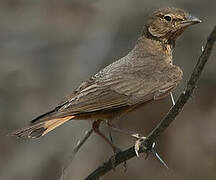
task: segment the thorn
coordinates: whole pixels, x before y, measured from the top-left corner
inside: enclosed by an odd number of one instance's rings
[[[80,144],[80,140],[78,141],[76,146],[79,146]]]
[[[173,96],[172,92],[170,92],[170,95],[173,107],[175,104],[175,100]]]
[[[169,169],[169,168],[165,162],[153,148],[151,151],[162,164],[168,169]]]
[[[156,143],[154,142],[153,141],[152,148],[153,149],[155,147]]]
[[[165,162],[154,149],[156,145],[156,144],[157,143],[153,142],[150,150],[147,149],[147,150],[146,154],[145,159],[147,159],[149,155],[148,151],[149,152],[153,153],[160,162],[168,169],[169,169],[166,163]],[[136,141],[134,146],[134,150],[136,154],[137,157],[139,157],[139,150],[141,145],[144,139],[145,141],[146,137],[142,137]]]

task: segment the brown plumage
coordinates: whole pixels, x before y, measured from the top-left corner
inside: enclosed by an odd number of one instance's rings
[[[150,101],[166,97],[177,85],[181,81],[183,73],[179,67],[173,65],[172,56],[172,52],[175,45],[175,41],[188,26],[201,22],[199,19],[192,16],[183,10],[174,8],[164,8],[155,11],[149,18],[145,26],[141,35],[138,39],[134,48],[124,57],[104,68],[87,81],[83,83],[69,96],[54,109],[47,113],[40,116],[32,121],[30,126],[12,134],[23,137],[24,136],[36,138],[42,136],[62,124],[72,119],[90,119],[97,120],[93,127],[98,127],[101,120],[111,120],[123,114],[139,107]]]

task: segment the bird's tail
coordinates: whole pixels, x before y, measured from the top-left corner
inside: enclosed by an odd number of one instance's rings
[[[12,133],[12,135],[20,137],[37,138],[43,136],[54,129],[66,122],[74,118],[76,116],[65,116],[67,117],[57,118],[41,122],[36,123],[33,125],[19,130]]]

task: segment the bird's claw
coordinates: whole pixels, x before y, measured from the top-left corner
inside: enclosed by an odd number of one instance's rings
[[[147,137],[140,137],[138,136],[140,135],[136,136],[140,138],[135,142],[134,149],[134,150],[138,158],[139,156],[139,151],[141,147],[145,149],[146,151],[146,156],[145,158],[146,160],[149,154],[149,152],[155,155],[158,160],[168,169],[168,167],[164,160],[163,160],[155,150],[155,148],[154,150],[156,144],[157,143],[153,142],[150,148],[148,147],[143,146],[142,144],[146,138]]]
[[[142,142],[147,138],[145,137],[139,137],[139,134],[134,134],[134,137],[137,137],[139,139],[135,142],[134,149],[137,157],[139,157],[139,152]]]

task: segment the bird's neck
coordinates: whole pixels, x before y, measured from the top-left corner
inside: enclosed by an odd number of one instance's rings
[[[157,37],[152,35],[149,31],[146,25],[143,28],[143,30],[141,34],[141,37],[146,37],[144,38],[150,39],[154,41],[158,41],[159,42],[163,45],[170,46],[171,49],[174,49],[175,45],[175,43],[177,36],[171,34],[164,37]]]
[[[163,63],[165,62],[168,64],[173,64],[172,59],[172,54],[174,47],[174,42],[167,41],[160,38],[160,39],[153,36],[146,30],[144,28],[144,30],[141,35],[138,39],[134,48],[130,53],[133,56],[138,57],[134,59],[137,59],[142,60],[142,58],[146,60],[145,61],[149,60],[154,61],[155,59],[163,61]],[[146,58],[146,56],[151,57],[158,57],[156,58]]]

